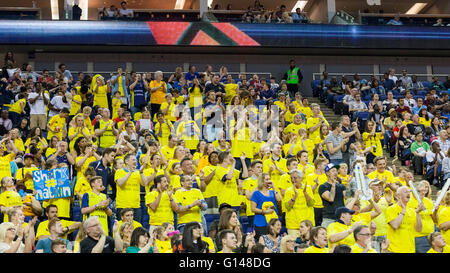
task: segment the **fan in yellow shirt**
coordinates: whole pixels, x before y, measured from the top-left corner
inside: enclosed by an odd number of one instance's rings
[[[371,245],[371,233],[368,226],[364,225],[360,225],[354,230],[355,244],[351,245],[352,253],[377,253],[377,251],[372,248]],[[384,248],[388,245],[387,244],[383,244]],[[383,249],[384,253],[385,249]]]
[[[432,232],[428,237],[429,243],[431,246],[431,247],[427,253],[450,253],[450,246],[447,245],[445,240],[441,233],[439,232]]]
[[[57,135],[60,141],[61,140],[66,137],[66,120],[70,112],[68,108],[63,108],[59,114],[53,116],[49,121],[47,126],[48,130],[47,139],[50,140],[52,136]]]
[[[352,225],[352,218],[355,211],[351,210],[346,207],[340,207],[336,209],[335,216],[337,220],[329,225],[327,229],[327,232],[329,244],[328,246],[331,247],[341,245],[346,245],[351,246],[355,244],[355,239],[353,235],[354,230],[362,224],[359,222],[357,222]]]
[[[91,90],[93,91],[94,96],[93,107],[97,106],[104,108],[108,108],[108,101],[107,97],[108,91],[108,85],[105,84],[104,78],[100,75],[96,74],[92,79]],[[93,83],[94,85],[93,87],[92,85]]]
[[[265,173],[269,173],[274,184],[277,185],[278,181],[279,181],[280,177],[288,171],[286,166],[287,160],[281,157],[281,146],[279,143],[275,143],[272,147],[272,153],[271,157],[263,161],[263,172]]]
[[[313,113],[313,116],[307,120],[306,127],[308,131],[309,137],[309,139],[313,140],[320,137],[320,127],[324,124],[329,125],[329,124],[326,120],[321,114],[319,105],[314,103],[315,104],[311,104],[311,108]]]
[[[165,146],[168,145],[169,140],[169,136],[170,136],[173,129],[173,125],[172,125],[171,121],[167,120],[161,112],[157,113],[157,121],[159,121],[155,124],[154,131],[155,133],[158,137],[159,142],[161,146]]]
[[[7,223],[8,219],[7,212],[9,208],[14,207],[22,207],[23,205],[21,197],[17,192],[15,188],[13,180],[9,177],[3,177],[1,180],[2,187],[4,190],[0,195],[0,211],[4,214],[4,218],[3,221]]]
[[[150,231],[161,225],[166,222],[174,224],[174,212],[178,211],[177,201],[173,193],[172,188],[169,189],[169,182],[165,176],[161,175],[156,176],[154,180],[155,190],[147,193],[145,197],[145,203],[148,208],[149,218]]]
[[[373,180],[373,179],[377,179],[383,181],[383,186],[387,186],[393,190],[395,193],[396,189],[397,188],[393,186],[394,182],[394,177],[391,171],[386,170],[387,162],[387,161],[386,157],[382,156],[374,158],[374,164],[376,168],[376,170],[368,174],[368,177]]]
[[[444,196],[443,201],[440,205],[438,210],[438,224],[437,226],[441,232],[446,242],[450,242],[450,191],[447,191]]]
[[[417,209],[415,210],[407,206],[407,204],[410,200],[411,192],[408,187],[404,186],[398,188],[396,193],[397,203],[389,207],[386,211],[386,220],[388,224],[387,238],[389,242],[389,246],[388,251],[396,253],[415,253],[415,238],[416,232],[422,232],[422,222],[420,213],[424,208],[423,203],[420,203]]]
[[[296,236],[300,227],[300,223],[305,220],[309,220],[314,224],[314,211],[313,206],[314,204],[313,193],[310,186],[306,182],[306,180],[302,183],[304,176],[302,172],[296,169],[290,171],[290,175],[293,185],[287,189],[284,195],[283,200],[283,207],[286,214],[285,218],[286,220],[286,227],[288,231],[288,234]]]
[[[177,137],[185,142],[185,147],[191,150],[192,151],[196,150],[197,145],[199,141],[199,137],[201,133],[201,132],[197,124],[197,123],[192,120],[190,115],[189,112],[184,112],[183,115],[182,120],[179,124],[177,128],[176,133]]]
[[[329,250],[327,246],[328,244],[327,233],[327,229],[321,226],[316,226],[311,229],[310,235],[311,245],[311,246],[305,249],[303,253],[329,253]]]
[[[314,163],[315,169],[313,173],[309,174],[306,178],[307,183],[311,186],[312,191],[314,195],[314,203],[315,225],[321,225],[322,221],[323,202],[318,190],[320,185],[328,181],[328,179],[324,171],[325,168],[328,163],[328,159],[318,158]]]
[[[72,88],[71,91],[72,97],[72,101],[70,109],[69,116],[72,118],[80,112],[82,103],[82,99],[80,95],[77,94],[76,88]]]
[[[203,198],[202,192],[198,189],[192,188],[193,184],[193,178],[188,175],[184,175],[180,177],[180,181],[182,186],[180,189],[175,192],[174,197],[178,201],[177,220],[177,225],[183,225],[190,222],[194,221],[198,222],[202,222],[201,215],[201,210],[206,209],[206,203]]]
[[[243,167],[243,171],[241,177],[239,171],[235,169],[235,165],[236,161],[229,152],[220,152],[218,156],[219,163],[216,169],[214,178],[218,180],[220,186],[217,188],[217,193],[218,204],[219,208],[222,203],[227,203],[233,207],[237,207],[241,205],[241,200],[239,196],[238,184],[240,184],[240,178],[244,179],[248,177],[247,168],[245,162],[245,155],[240,157]]]
[[[26,189],[30,190],[34,190],[34,186],[32,172],[38,170],[38,168],[32,166],[33,161],[34,157],[32,154],[25,154],[24,157],[24,164],[25,166],[17,170],[16,175],[16,183],[20,183],[25,185]]]

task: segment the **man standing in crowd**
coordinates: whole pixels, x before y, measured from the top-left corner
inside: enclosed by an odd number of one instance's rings
[[[318,190],[323,202],[323,215],[322,226],[326,228],[336,219],[334,219],[335,213],[337,208],[345,206],[344,200],[344,196],[345,186],[340,183],[338,183],[337,178],[338,170],[339,166],[331,163],[325,167],[325,171],[328,181],[320,185]]]
[[[289,64],[290,64],[289,68],[286,72],[283,77],[283,80],[286,80],[287,88],[289,92],[290,97],[293,99],[295,95],[295,93],[299,92],[299,90],[300,84],[303,78],[302,72],[301,72],[300,68],[296,66],[295,60],[290,60]]]

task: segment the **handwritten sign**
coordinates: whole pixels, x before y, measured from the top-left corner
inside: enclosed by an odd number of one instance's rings
[[[59,169],[45,170],[38,170],[32,172],[34,187],[36,191],[36,200],[44,200],[61,198],[73,196],[70,185],[70,179],[69,175],[68,168],[57,168]]]

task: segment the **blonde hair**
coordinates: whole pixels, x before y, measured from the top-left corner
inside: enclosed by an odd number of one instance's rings
[[[427,180],[423,180],[418,183],[417,188],[422,187],[422,186],[427,188],[428,191],[426,195],[425,193],[425,197],[430,198],[431,198],[432,189],[431,188],[430,184]]]
[[[265,177],[269,176],[270,178],[270,174],[268,173],[263,173],[259,176],[257,184],[257,190],[259,190],[259,191],[263,189],[264,185],[264,183]]]
[[[285,235],[287,236],[282,237],[280,245],[280,253],[287,253],[286,250],[287,252],[286,244],[289,239],[294,241],[295,243],[296,238],[294,236],[290,235]]]
[[[5,222],[0,224],[0,242],[4,242],[6,232],[9,228],[13,228],[16,226],[13,223],[9,222]]]

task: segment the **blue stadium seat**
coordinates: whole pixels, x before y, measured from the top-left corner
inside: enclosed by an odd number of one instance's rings
[[[382,101],[386,100],[387,96],[385,95],[379,95],[379,100]]]
[[[314,91],[320,83],[320,80],[313,80],[315,81],[311,82],[311,86]]]
[[[427,92],[426,90],[419,90],[415,93],[420,96],[425,96]]]
[[[369,101],[372,100],[372,96],[371,95],[368,95],[364,96],[363,100],[365,101]]]
[[[363,101],[367,106],[368,107],[369,106],[370,100],[365,100]]]
[[[400,96],[401,94],[399,91],[395,90],[392,91],[395,98],[395,96]]]
[[[357,114],[357,118],[361,120],[367,120],[370,113],[368,112],[358,112]]]
[[[427,89],[430,87],[430,82],[426,81],[423,81],[421,82],[423,86]]]

